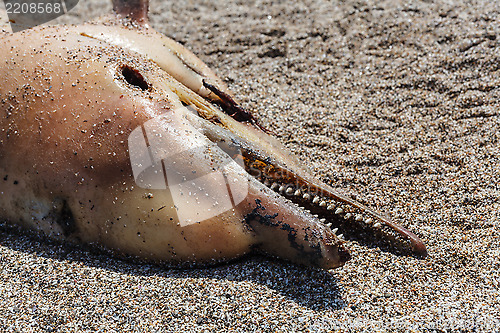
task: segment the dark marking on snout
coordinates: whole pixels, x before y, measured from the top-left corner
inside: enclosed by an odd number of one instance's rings
[[[64,236],[68,237],[70,235],[76,232],[77,229],[75,220],[72,212],[66,200],[63,200],[62,207],[56,219],[55,218],[56,223],[60,226],[63,231]]]
[[[274,222],[274,220],[278,215],[277,213],[272,215],[264,215],[259,212],[259,210],[265,210],[261,203],[261,200],[257,199],[255,200],[257,207],[252,210],[253,211],[244,216],[244,222],[251,231],[255,231],[254,230],[250,223],[255,221],[262,225],[273,227],[278,227],[280,224],[280,222]]]
[[[308,261],[312,263],[319,263],[323,257],[320,244],[321,238],[316,235],[318,239],[318,244],[313,244],[310,240],[314,236],[306,230],[304,239],[309,245],[311,251],[309,251],[301,244],[297,243],[297,229],[293,227],[289,224],[275,219],[279,214],[263,214],[258,211],[264,211],[266,208],[261,204],[261,200],[257,199],[255,201],[257,206],[249,214],[245,215],[244,221],[245,225],[251,230],[255,232],[255,228],[250,224],[253,222],[266,227],[277,228],[287,233],[287,239],[290,245],[290,247],[298,251],[299,255],[302,257],[300,261]]]

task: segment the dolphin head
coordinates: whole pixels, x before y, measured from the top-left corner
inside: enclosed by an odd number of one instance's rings
[[[16,59],[3,64],[0,76],[4,83],[1,90],[7,117],[2,119],[0,155],[4,171],[23,179],[16,187],[10,187],[11,204],[3,204],[1,212],[10,219],[20,218],[23,223],[54,237],[102,245],[117,252],[156,262],[179,264],[207,264],[230,260],[252,252],[259,252],[307,265],[328,269],[342,266],[350,256],[338,231],[355,237],[372,233],[375,238],[407,252],[426,254],[425,246],[414,234],[393,222],[387,217],[341,194],[312,176],[281,143],[260,126],[254,116],[239,105],[228,88],[203,62],[182,46],[148,26],[144,1],[114,1],[116,14],[83,25],[67,27],[37,28],[2,38],[16,47],[1,50],[2,59]],[[14,89],[21,81],[26,89],[20,93]],[[26,155],[34,163],[25,165]],[[24,207],[21,213],[15,207]]]

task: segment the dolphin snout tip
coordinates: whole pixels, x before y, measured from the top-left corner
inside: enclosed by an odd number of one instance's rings
[[[334,244],[330,245],[324,245],[324,253],[319,264],[320,267],[324,269],[332,269],[342,267],[345,263],[351,259],[351,255],[349,251],[341,244]]]

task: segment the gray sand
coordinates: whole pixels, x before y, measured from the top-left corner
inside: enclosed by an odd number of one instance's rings
[[[499,150],[500,144],[500,3],[496,1],[300,1],[187,1],[152,1],[152,26],[186,45],[228,82],[238,98],[323,180],[376,208],[389,213],[401,224],[416,232],[427,244],[430,256],[424,260],[395,255],[354,241],[347,242],[354,258],[342,268],[328,272],[300,267],[277,260],[254,256],[216,268],[177,270],[122,261],[94,251],[62,245],[23,235],[4,225],[0,228],[0,331],[41,332],[91,331],[114,332],[145,331],[395,331],[434,331],[500,332]],[[77,23],[110,10],[109,2],[86,0],[59,22]]]

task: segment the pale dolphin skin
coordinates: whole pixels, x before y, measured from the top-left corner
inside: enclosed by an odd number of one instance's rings
[[[99,245],[115,252],[148,261],[178,266],[211,264],[234,259],[255,250],[299,263],[328,269],[342,266],[349,258],[349,254],[331,226],[294,204],[285,196],[342,226],[352,220],[380,229],[382,225],[394,231],[415,253],[426,254],[425,246],[415,235],[392,222],[386,217],[334,192],[330,187],[311,177],[279,142],[263,131],[253,118],[238,107],[224,83],[204,64],[182,46],[152,29],[147,24],[147,1],[114,1],[115,14],[84,25],[40,28],[0,36],[0,218],[22,225],[55,239]],[[216,177],[205,179],[204,189],[213,195],[219,193],[221,201],[230,199],[226,191],[229,185],[232,195],[243,193],[235,206],[215,216],[192,223],[182,223],[177,212],[191,206],[179,207],[170,190],[142,187],[136,181],[128,140],[133,131],[154,119],[166,153],[177,156],[173,167],[201,175],[224,170],[225,183]],[[237,147],[244,166],[227,163],[227,154],[216,145],[221,142]],[[212,208],[215,201],[201,198],[202,193],[188,192],[186,201],[198,202],[200,213]],[[193,147],[207,147],[187,156]],[[286,191],[286,195],[277,194],[273,189]]]

